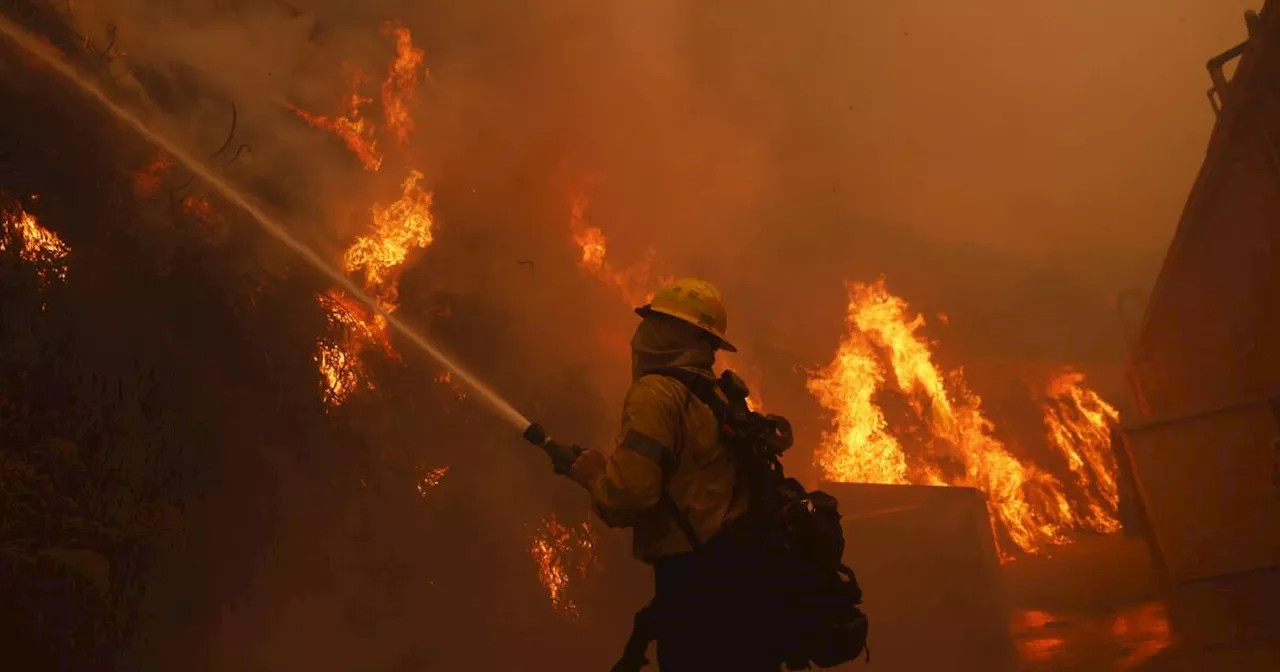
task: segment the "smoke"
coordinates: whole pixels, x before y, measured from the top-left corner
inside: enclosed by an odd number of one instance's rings
[[[607,235],[609,258],[621,267],[654,254],[653,276],[706,275],[726,290],[734,340],[764,373],[765,397],[785,413],[814,414],[795,369],[828,360],[843,330],[844,279],[869,281],[880,275],[925,315],[948,314],[945,356],[999,379],[1008,362],[1071,363],[1111,373],[1124,353],[1112,297],[1129,286],[1149,286],[1198,164],[1212,121],[1202,63],[1243,38],[1242,11],[1258,2],[1177,1],[775,2],[489,0],[483,2],[290,0],[85,0],[72,6],[78,30],[100,46],[116,34],[117,74],[169,130],[211,154],[227,136],[231,105],[238,111],[234,145],[252,148],[224,169],[334,257],[367,228],[369,204],[394,198],[408,168],[422,170],[435,196],[437,240],[402,278],[400,314],[424,324],[441,301],[452,302],[454,318],[431,323],[442,344],[561,437],[607,443],[626,378],[626,342],[634,318],[616,290],[581,272],[569,230],[569,198],[581,191],[590,197],[589,219]],[[376,637],[352,635],[337,605],[373,588],[343,583],[344,567],[360,562],[349,533],[318,540],[296,531],[281,536],[250,605],[227,613],[217,665],[349,669],[363,659],[383,666],[440,664],[466,628],[425,608],[408,611]],[[429,563],[441,552],[514,554],[489,566],[516,574],[529,560],[515,554],[538,510],[573,509],[577,500],[480,414],[433,419],[436,443],[457,445],[447,457],[460,464],[431,495],[467,503],[464,520],[491,530],[481,543],[465,525],[390,518],[364,547]],[[395,46],[380,30],[387,20],[409,27],[430,71],[411,106],[417,129],[403,147],[383,138],[384,167],[368,172],[333,136],[308,127],[286,104],[324,115],[338,115],[356,69],[379,83]],[[353,514],[325,498],[324,489],[296,474],[279,482],[310,532]],[[398,586],[423,602],[465,603],[464,583],[442,596],[431,584],[466,563],[439,561]],[[339,560],[316,581],[287,582],[291,561],[316,550]],[[493,609],[539,603],[536,591],[510,596],[466,582]],[[536,616],[501,619],[476,607],[466,618],[490,618],[488,636],[504,636]],[[403,426],[384,418],[385,427],[365,429],[382,445],[406,444]],[[445,507],[423,507],[422,518],[449,518]],[[408,529],[427,541],[396,547]]]

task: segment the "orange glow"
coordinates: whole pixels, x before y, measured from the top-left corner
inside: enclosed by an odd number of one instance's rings
[[[450,468],[446,466],[427,470],[419,480],[416,486],[416,489],[420,496],[425,497],[430,489],[436,487],[441,481]]]
[[[133,172],[133,183],[135,196],[145,199],[152,198],[158,194],[165,179],[171,170],[174,164],[166,155],[160,154],[147,165]]]
[[[1165,605],[1159,602],[1151,602],[1118,613],[1112,620],[1109,632],[1115,642],[1128,650],[1128,654],[1117,666],[1117,670],[1130,670],[1149,660],[1172,645],[1173,637],[1169,619]]]
[[[1067,640],[1056,631],[1048,629],[1051,625],[1063,623],[1050,613],[1034,610],[1020,611],[1013,616],[1011,630],[1016,637],[1015,642],[1019,660],[1024,663],[1044,663],[1051,662],[1062,654]]]
[[[594,535],[586,521],[577,526],[570,527],[560,523],[553,514],[545,519],[534,535],[531,551],[537,565],[539,581],[547,591],[553,607],[573,617],[578,617],[578,608],[568,595],[568,589],[574,577],[581,578],[585,576],[596,559]]]
[[[1091,391],[1079,386],[1083,379],[1069,376],[1056,380],[1045,404],[1048,441],[1079,463],[1071,468],[1083,484],[1101,492],[1101,503],[1072,504],[1060,481],[1040,469],[1015,457],[995,434],[995,424],[984,414],[981,398],[969,388],[960,369],[945,374],[935,363],[930,343],[919,331],[926,325],[922,314],[913,314],[905,300],[888,292],[883,279],[871,284],[850,283],[847,319],[848,331],[832,362],[812,375],[807,386],[822,406],[832,413],[832,429],[824,435],[815,459],[825,477],[833,481],[965,486],[986,492],[997,539],[1007,538],[1023,553],[1034,553],[1068,540],[1068,533],[1075,530],[1114,531],[1114,494],[1114,463],[1109,459],[1104,439],[1116,412]],[[889,426],[883,404],[891,400],[898,402],[911,420],[906,426]],[[1001,548],[1002,558],[1011,558],[1008,550]]]
[[[185,211],[197,220],[203,229],[208,229],[221,222],[221,218],[213,209],[212,204],[207,196],[198,196],[189,194],[183,198],[182,205]]]
[[[367,171],[378,171],[382,165],[383,157],[378,151],[373,136],[375,129],[374,125],[361,116],[361,108],[373,100],[360,95],[359,90],[364,75],[358,70],[353,70],[351,87],[352,93],[344,99],[339,116],[332,118],[313,114],[287,103],[286,107],[313,127],[330,132],[342,140],[347,147],[354,153]]]
[[[373,223],[373,233],[359,237],[344,255],[344,268],[348,273],[363,272],[366,285],[385,302],[394,303],[398,294],[395,282],[400,268],[408,257],[411,250],[427,247],[433,241],[432,195],[419,186],[424,174],[412,169],[402,184],[402,198],[387,206],[375,205],[371,208]]]
[[[0,211],[0,252],[7,252],[11,246],[15,248],[19,259],[38,268],[37,272],[43,283],[54,279],[65,282],[68,268],[65,261],[71,250],[56,233],[40,225],[34,216],[19,206],[13,211]]]
[[[648,249],[645,257],[625,268],[616,269],[607,257],[607,239],[601,228],[588,225],[587,212],[590,202],[589,197],[582,191],[570,195],[570,232],[575,243],[581,251],[579,266],[601,280],[617,288],[625,301],[634,306],[644,305],[652,295],[649,285],[655,256],[654,250]]]
[[[419,72],[423,71],[424,51],[413,46],[410,31],[406,28],[389,22],[383,28],[383,33],[394,38],[396,46],[396,55],[389,67],[388,77],[383,84],[381,92],[383,108],[387,126],[394,134],[400,143],[405,143],[414,128],[413,120],[410,115],[409,105],[418,82]]]
[[[1111,430],[1119,421],[1119,412],[1085,384],[1085,375],[1072,370],[1067,370],[1049,380],[1042,405],[1050,445],[1065,457],[1076,483],[1085,494],[1086,500],[1076,505],[1076,513],[1095,531],[1106,533],[1119,531],[1121,525],[1117,515],[1119,502],[1115,457],[1111,449]]]

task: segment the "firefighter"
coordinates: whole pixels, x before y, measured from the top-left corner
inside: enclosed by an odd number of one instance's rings
[[[612,455],[586,450],[573,463],[569,475],[589,492],[596,511],[610,527],[633,527],[633,554],[654,568],[658,663],[662,672],[732,670],[736,672],[777,671],[780,664],[770,650],[759,587],[768,579],[759,557],[719,533],[745,513],[748,503],[746,488],[736,487],[736,467],[722,441],[714,412],[674,378],[651,373],[672,366],[714,379],[712,368],[717,350],[736,351],[726,339],[727,316],[718,290],[706,281],[684,278],[664,288],[636,313],[642,318],[632,340],[632,384],[624,400],[622,426]]]

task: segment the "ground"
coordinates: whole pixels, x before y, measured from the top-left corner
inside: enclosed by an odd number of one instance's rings
[[[1077,670],[1127,670],[1157,672],[1226,670],[1244,672],[1280,670],[1280,570],[1271,570],[1171,586],[1152,567],[1146,545],[1140,538],[1116,536],[1084,541],[1059,550],[1053,557],[1027,559],[1005,565],[1005,573],[1014,610],[1011,625],[1021,669],[1031,672]]]

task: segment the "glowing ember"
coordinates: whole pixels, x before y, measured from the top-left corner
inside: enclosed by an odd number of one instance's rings
[[[387,125],[401,143],[406,142],[414,127],[409,111],[409,102],[412,98],[424,60],[424,51],[413,46],[409,29],[389,22],[383,28],[383,33],[394,38],[396,45],[396,55],[389,67],[388,76],[381,89],[382,103]]]
[[[373,138],[374,126],[361,116],[360,109],[373,100],[360,95],[359,88],[363,80],[363,74],[357,70],[352,70],[351,94],[344,100],[341,115],[333,118],[312,114],[288,103],[286,107],[313,127],[330,132],[339,138],[354,153],[366,170],[377,171],[381,166],[383,158],[376,148],[376,142]]]
[[[406,260],[411,250],[428,246],[432,241],[433,218],[431,213],[432,195],[421,188],[420,183],[424,174],[412,169],[402,185],[402,198],[387,206],[373,205],[373,233],[359,238],[347,251],[344,260],[345,270],[350,273],[363,271],[367,286],[376,292],[383,301],[394,303],[397,294],[394,282],[396,278],[395,272]]]
[[[1118,531],[1122,527],[1117,516],[1119,501],[1115,458],[1111,448],[1111,430],[1119,421],[1119,412],[1084,384],[1085,375],[1068,369],[1049,381],[1042,404],[1049,444],[1065,458],[1076,483],[1085,494],[1085,502],[1073,502],[1076,515],[1083,519],[1088,526],[1097,531],[1107,533]]]
[[[27,263],[37,266],[38,274],[42,281],[47,282],[52,279],[63,281],[67,278],[67,266],[65,261],[71,249],[52,231],[41,226],[32,215],[19,206],[13,211],[0,212],[0,252],[7,252],[11,247],[15,248],[19,259]]]
[[[442,384],[448,385],[456,399],[461,400],[465,399],[467,395],[465,390],[456,384],[452,378],[451,372],[447,371],[442,371],[435,376],[435,381]]]
[[[198,196],[189,194],[182,199],[182,207],[189,214],[206,230],[210,229],[221,222],[221,218],[213,209],[212,204],[207,196]]]
[[[547,591],[552,604],[557,609],[573,617],[578,616],[578,608],[568,596],[568,588],[573,577],[584,578],[595,560],[594,536],[586,521],[575,527],[569,527],[562,524],[553,515],[547,518],[536,532],[532,543],[531,552],[537,564],[539,580]]]
[[[928,341],[918,332],[925,325],[922,315],[911,315],[906,301],[888,292],[882,279],[873,284],[851,284],[847,318],[849,330],[832,363],[812,376],[808,387],[820,403],[834,414],[832,430],[825,435],[816,459],[826,478],[837,481],[972,486],[986,493],[995,527],[1023,552],[1032,553],[1067,540],[1067,532],[1078,529],[1115,530],[1092,511],[1080,516],[1056,478],[1014,457],[994,434],[995,426],[983,413],[980,398],[968,388],[959,369],[945,376],[935,364]],[[1108,417],[1105,402],[1078,389],[1078,380],[1050,396],[1058,426],[1050,425],[1051,441],[1063,443],[1058,449],[1080,458],[1079,477],[1098,490],[1114,489],[1114,469],[1097,442],[1108,433],[1086,434],[1088,423]],[[917,427],[890,427],[881,404],[896,399],[915,420]]]
[[[150,163],[133,173],[134,193],[140,198],[149,199],[157,195],[163,184],[164,180],[171,170],[174,164],[167,156],[162,154],[157,156]]]
[[[581,191],[570,196],[570,228],[573,239],[581,251],[579,266],[606,283],[616,286],[621,292],[624,299],[633,305],[642,305],[653,295],[648,286],[655,253],[653,249],[647,250],[645,258],[623,269],[615,269],[607,259],[607,241],[602,229],[587,225],[586,213],[590,199]]]
[[[446,466],[427,470],[417,483],[416,488],[419,494],[425,497],[429,490],[437,486],[448,471],[450,467]]]

